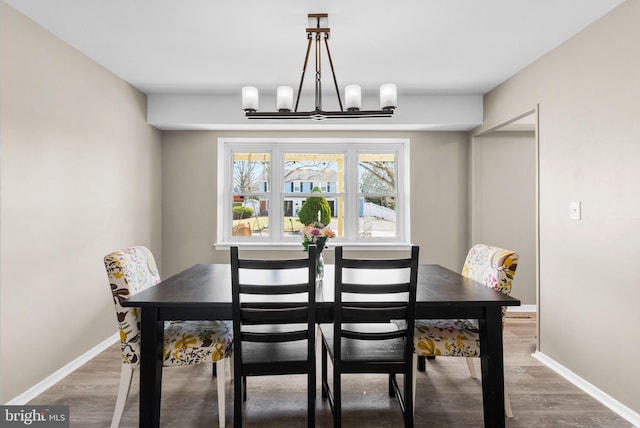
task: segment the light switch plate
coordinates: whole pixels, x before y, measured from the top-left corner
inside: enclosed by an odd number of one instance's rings
[[[581,218],[581,202],[579,201],[574,201],[570,202],[570,219],[575,220],[580,220]]]

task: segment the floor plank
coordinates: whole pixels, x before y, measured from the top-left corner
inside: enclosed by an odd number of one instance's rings
[[[548,427],[613,428],[633,427],[629,423],[530,356],[535,350],[535,317],[525,314],[507,317],[504,335],[505,355],[505,375],[514,414],[506,423],[507,428],[544,428]],[[471,379],[465,362],[459,358],[439,358],[427,362],[427,372],[418,374],[415,427],[450,428],[483,427],[480,380]],[[36,398],[29,404],[70,405],[71,427],[109,427],[116,398],[120,371],[119,344],[116,344]],[[183,428],[218,427],[216,383],[209,366],[166,368],[163,373],[163,392],[161,426]],[[250,428],[272,428],[306,426],[306,381],[304,376],[248,378],[248,397],[244,411],[244,426]],[[397,402],[387,395],[387,384],[385,375],[345,375],[343,387],[343,426],[348,427],[401,427],[402,421]],[[135,378],[120,427],[137,427],[139,383]],[[318,393],[316,427],[331,427],[331,413],[327,403],[321,400],[318,380]],[[232,383],[227,383],[226,421],[228,428],[232,426],[233,412]]]

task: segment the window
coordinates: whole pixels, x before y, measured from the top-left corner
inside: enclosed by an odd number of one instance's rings
[[[319,188],[331,208],[331,221],[329,225],[337,234],[333,244],[376,247],[380,243],[402,245],[409,244],[409,143],[407,139],[264,139],[220,138],[218,154],[218,245],[293,246],[300,245],[300,231],[303,226],[298,219],[298,213],[307,197],[317,195],[313,190]]]

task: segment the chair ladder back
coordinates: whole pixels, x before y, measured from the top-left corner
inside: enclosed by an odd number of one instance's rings
[[[237,247],[231,247],[232,287],[233,319],[240,322],[234,322],[234,337],[240,338],[235,345],[241,353],[242,341],[271,343],[303,340],[309,339],[311,334],[315,334],[315,262],[316,246],[310,246],[308,258],[265,260],[240,259]],[[240,270],[264,271],[271,270],[282,271],[308,269],[307,282],[300,282],[299,274],[295,282],[289,283],[283,282],[275,283],[245,283],[240,281]],[[294,324],[307,325],[304,329],[257,331],[244,331],[243,326],[279,325],[277,324]],[[307,294],[304,302],[278,301],[277,295]],[[274,300],[257,302],[242,301],[242,297],[250,295],[273,296]],[[279,275],[278,279],[289,280],[286,275]]]
[[[308,305],[300,306],[280,306],[269,309],[264,305],[256,306],[251,306],[251,304],[241,304],[242,324],[247,325],[272,324],[299,323],[306,323],[309,315],[309,309]]]
[[[287,269],[304,268],[308,266],[308,258],[296,258],[294,259],[283,259],[265,260],[243,259],[238,259],[238,268],[243,269],[270,270]]]
[[[239,283],[239,290],[240,294],[270,295],[305,293],[307,292],[308,283],[281,284],[257,284]]]
[[[334,305],[334,352],[339,362],[341,354],[341,337],[362,340],[380,340],[398,338],[405,338],[409,344],[413,342],[419,247],[415,246],[411,247],[411,257],[398,259],[363,260],[355,259],[346,259],[343,255],[343,247],[335,247],[335,282]],[[344,269],[364,269],[409,270],[409,278],[407,282],[374,283],[366,282],[357,282],[351,279],[347,282],[343,281]],[[383,332],[367,332],[355,331],[348,328],[348,323],[387,323],[395,320],[405,321],[403,327],[395,331]],[[406,293],[406,299],[402,300],[381,302],[375,301],[366,301],[366,295],[399,294]],[[344,301],[344,294],[359,295],[363,296],[364,301],[358,302]],[[413,352],[412,346],[407,346],[407,355],[411,356]]]

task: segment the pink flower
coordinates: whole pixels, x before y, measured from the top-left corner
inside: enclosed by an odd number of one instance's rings
[[[324,226],[319,223],[307,225],[302,229],[303,241],[303,245],[306,252],[309,244],[317,244],[322,247],[320,250],[325,247],[326,241],[330,238],[335,238],[336,234],[331,228]]]

